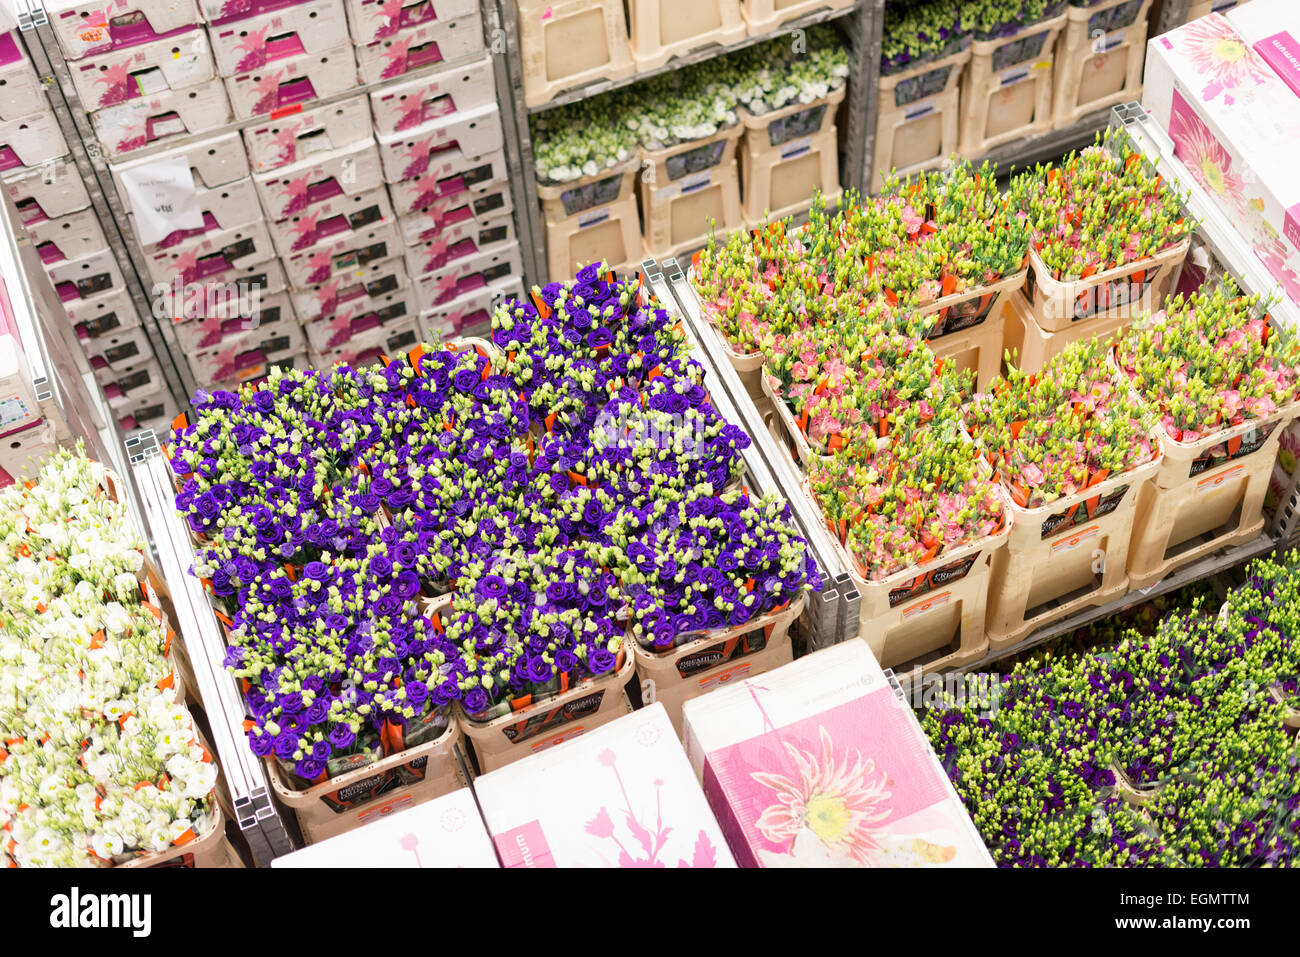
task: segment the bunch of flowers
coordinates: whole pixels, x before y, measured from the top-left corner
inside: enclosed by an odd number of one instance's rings
[[[1115,359],[1141,396],[1158,410],[1162,424],[1173,441],[1191,442],[1251,419],[1264,417],[1295,401],[1300,391],[1296,368],[1300,367],[1300,347],[1292,330],[1270,328],[1265,303],[1257,296],[1243,297],[1230,279],[1216,288],[1203,287],[1185,298],[1180,294],[1167,302],[1164,309],[1130,331],[1116,344]]]
[[[1185,240],[1192,226],[1182,219],[1180,197],[1147,169],[1141,154],[1134,151],[1122,132],[1106,131],[1092,147],[1066,157],[1059,165],[1039,166],[1014,178],[1007,192],[1030,232],[1031,244],[1050,275],[1061,281],[1073,281],[1147,259]]]
[[[1040,374],[1029,374],[1013,367],[1004,379],[996,379],[988,392],[975,396],[967,411],[967,427],[1018,505],[1034,509],[1094,485],[1150,461],[1156,455],[1146,411],[1125,383],[1117,383],[1105,348],[1096,338],[1073,343],[1048,362]]]
[[[738,122],[736,110],[738,99],[733,83],[736,73],[727,58],[714,58],[686,68],[659,75],[626,90],[629,97],[635,96],[637,107],[629,112],[626,123],[646,150],[662,150],[678,144],[710,137]]]
[[[931,60],[937,60],[958,52],[970,43],[970,27],[963,13],[964,4],[950,0],[892,0],[886,5],[881,60],[881,74],[888,75]]]
[[[832,26],[825,24],[808,29],[804,43],[797,47],[784,37],[743,50],[735,57],[739,75],[733,84],[738,101],[751,115],[760,116],[795,103],[808,104],[823,98],[843,86],[850,72],[847,49]]]
[[[529,123],[533,141],[535,170],[538,181],[544,185],[553,185],[596,176],[635,157],[638,143],[634,127],[626,121],[626,102],[617,94],[593,97],[529,116]]]
[[[136,574],[142,569],[144,545],[123,507],[103,492],[105,470],[78,451],[56,451],[46,460],[35,482],[0,493],[0,857],[21,866],[106,866],[186,843],[211,831],[216,765],[198,740],[189,712],[176,702],[175,678],[168,660],[169,634],[157,606],[147,603]]]
[[[1058,15],[1065,9],[1066,0],[982,0],[976,3],[964,4],[963,17],[977,40],[988,40],[1011,35],[1026,27]]]

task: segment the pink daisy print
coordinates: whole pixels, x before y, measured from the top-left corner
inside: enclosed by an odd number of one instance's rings
[[[1180,38],[1184,50],[1196,71],[1207,79],[1201,97],[1206,101],[1212,100],[1222,92],[1242,88],[1252,88],[1268,82],[1272,79],[1271,69],[1239,36],[1223,16],[1213,15],[1196,20],[1185,26]],[[1232,95],[1226,95],[1225,103],[1233,103]]]

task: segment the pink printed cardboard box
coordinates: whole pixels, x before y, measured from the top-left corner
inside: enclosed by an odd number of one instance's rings
[[[75,166],[67,158],[58,158],[35,168],[20,167],[5,175],[4,185],[17,207],[21,220],[27,225],[49,218],[56,218],[90,206],[90,199],[80,175]]]
[[[242,120],[252,119],[265,114],[276,115],[277,111],[289,111],[309,105],[312,100],[336,95],[359,85],[352,45],[342,45],[317,53],[303,53],[285,56],[251,72],[224,79],[235,115]]]
[[[321,355],[344,346],[353,339],[373,329],[393,330],[415,321],[417,315],[414,291],[408,287],[378,298],[364,297],[339,308],[332,317],[303,323],[310,348]]]
[[[0,34],[0,121],[5,121],[47,110],[48,106],[35,69],[25,51],[17,30],[10,29]]]
[[[522,262],[518,243],[511,243],[506,248],[468,257],[439,272],[425,274],[414,279],[417,297],[421,312],[435,309],[456,299],[471,291],[490,285],[499,279],[520,276],[522,272]]]
[[[389,189],[395,212],[399,217],[429,209],[439,202],[456,203],[463,194],[476,188],[507,182],[508,171],[503,151],[478,157],[465,155],[457,147],[437,154],[437,162],[422,174],[412,179],[390,184]]]
[[[37,167],[65,155],[69,150],[53,113],[44,112],[0,122],[0,172]]]
[[[227,20],[209,27],[217,70],[225,78],[262,70],[286,58],[304,54],[317,55],[348,44],[349,36],[342,0],[309,0],[290,4],[264,3],[256,5],[259,11],[235,20]]]
[[[289,326],[297,327],[298,323],[287,291],[259,297],[256,310],[228,310],[230,315],[217,314],[197,316],[175,324],[176,339],[187,354],[236,346],[244,347]],[[242,311],[252,312],[249,316],[237,315]]]
[[[249,159],[255,172],[264,173],[307,160],[314,156],[373,141],[370,110],[367,97],[359,95],[337,103],[266,121],[261,125],[247,127],[243,132]]]
[[[339,279],[365,280],[384,261],[401,255],[401,247],[395,225],[390,222],[375,227],[349,232],[337,238],[332,238],[296,255],[281,259],[289,282],[295,289],[302,289]]]
[[[202,24],[202,19],[193,0],[44,0],[44,8],[59,44],[69,60],[78,60],[84,57],[148,43],[164,37],[168,38]]]
[[[407,247],[405,254],[408,272],[414,278],[454,269],[459,263],[484,254],[500,251],[515,242],[516,237],[512,215],[504,214],[486,223],[467,221],[447,228],[431,238]]]
[[[104,336],[109,336],[121,331],[137,327],[142,323],[126,289],[111,290],[107,293],[76,304],[76,319],[72,309],[67,310],[77,336],[83,343]]]
[[[189,356],[190,367],[195,379],[202,383],[248,378],[243,374],[248,370],[303,351],[306,345],[305,338],[298,324],[281,322],[263,329],[259,328],[251,338],[239,338],[228,342],[224,341],[216,348]]]
[[[203,217],[203,226],[190,229],[177,229],[156,243],[142,244],[142,248],[148,256],[167,250],[203,236],[211,231],[236,228],[261,221],[263,217],[256,191],[251,180],[245,179],[211,188],[198,187],[194,192]],[[129,213],[128,218],[133,232],[139,240],[134,213]]]
[[[654,704],[479,777],[473,785],[488,829],[504,867],[732,867],[736,866],[662,705]]]
[[[479,108],[496,102],[495,84],[491,61],[487,58],[436,73],[390,84],[369,94],[376,130],[379,134],[388,135],[417,127],[434,119],[463,111]]]
[[[1289,298],[1300,303],[1300,181],[1294,174],[1293,153],[1300,136],[1300,72],[1285,53],[1300,54],[1300,17],[1294,4],[1257,0],[1225,15],[1212,14],[1149,41],[1142,102],[1173,141],[1174,153],[1213,202],[1233,221]],[[1255,40],[1238,33],[1233,23],[1244,23]]]
[[[392,36],[403,30],[428,24],[478,15],[477,0],[347,0],[347,10],[353,40],[358,46],[372,43]]]
[[[440,63],[454,63],[482,53],[484,48],[481,20],[476,16],[452,21],[436,21],[404,29],[389,37],[357,47],[358,64],[363,83],[374,84],[397,79],[411,72]]]
[[[85,208],[55,219],[41,216],[27,223],[28,236],[46,265],[60,260],[81,258],[108,248],[108,243],[101,225],[93,209]]]
[[[825,866],[993,866],[989,854],[909,707],[899,699],[864,640],[853,638],[755,678],[732,684],[686,702],[683,709],[687,755],[735,858],[742,867]],[[812,811],[813,802],[840,802],[861,812],[835,826]]]
[[[346,363],[357,368],[379,363],[384,355],[392,356],[404,354],[420,343],[418,327],[414,317],[396,323],[380,324],[375,317],[363,317],[361,323],[364,327],[352,332],[336,346],[321,352],[309,349],[309,355],[317,367],[329,367],[339,363]]]
[[[212,80],[216,75],[206,33],[200,26],[173,36],[88,57],[68,64],[73,85],[88,111],[116,106],[131,100],[183,89]]]
[[[248,177],[250,172],[247,158],[238,132],[232,132],[194,141],[137,159],[127,159],[109,164],[119,196],[125,197],[126,193],[120,175],[122,171],[178,158],[188,159],[195,186],[201,189],[216,188]]]
[[[230,281],[231,273],[262,264],[275,258],[275,250],[264,222],[260,221],[227,229],[214,226],[173,246],[167,247],[147,256],[146,262],[149,273],[155,283],[170,287],[178,277],[182,284],[201,282]]]
[[[410,246],[436,236],[444,230],[466,222],[488,223],[502,215],[513,213],[513,205],[508,185],[490,185],[463,192],[445,202],[436,202],[422,210],[409,213],[398,222],[404,239]]]
[[[277,250],[281,256],[291,256],[309,249],[331,239],[395,221],[386,190],[381,184],[377,189],[353,195],[339,193],[319,203],[314,203],[288,219],[268,224]]]
[[[476,157],[500,151],[504,142],[500,114],[495,104],[436,118],[414,129],[378,137],[380,157],[386,181],[392,183],[413,179],[440,168],[453,171],[456,167],[444,164],[443,157]]]
[[[382,170],[374,141],[366,140],[340,149],[311,155],[296,163],[253,176],[254,182],[268,218],[275,221],[284,220],[307,209],[312,205],[340,195],[357,195],[381,188],[383,183]]]
[[[295,311],[303,323],[334,317],[342,309],[349,309],[355,314],[360,310],[382,307],[392,300],[388,298],[411,286],[402,258],[394,257],[366,270],[366,275],[360,277],[342,276],[324,283],[293,291],[292,295]]]
[[[523,300],[524,295],[522,283],[518,277],[503,276],[439,305],[421,312],[418,318],[423,341],[432,341],[436,336],[446,339],[486,328],[490,325],[492,314],[496,307],[509,298]]]
[[[229,101],[220,80],[213,80],[181,90],[165,90],[156,94],[129,100],[122,104],[101,109],[90,115],[92,124],[106,154],[111,157],[123,157],[138,149],[215,129],[228,124],[233,118]]]
[[[45,269],[61,300],[66,304],[75,300],[85,299],[112,289],[124,289],[125,285],[118,263],[110,251],[106,249],[75,259],[65,259],[46,265]]]

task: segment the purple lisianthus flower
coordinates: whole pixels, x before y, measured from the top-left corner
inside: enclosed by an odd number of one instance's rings
[[[328,736],[330,743],[334,749],[341,752],[345,751],[353,745],[356,736],[348,724],[337,724],[330,731]]]
[[[617,661],[617,656],[602,647],[589,653],[587,660],[588,668],[593,675],[603,674],[613,669]]]
[[[550,664],[539,654],[532,657],[528,663],[528,675],[531,680],[539,684],[548,681],[552,676],[552,669]]]
[[[298,749],[298,736],[290,731],[286,730],[275,737],[274,752],[279,759],[283,760],[290,760]]]
[[[276,745],[276,739],[268,733],[256,734],[251,729],[247,734],[251,750],[259,757],[267,757],[273,753]]]
[[[509,588],[504,579],[497,575],[490,574],[483,577],[476,585],[476,593],[481,600],[502,599],[508,592]]]
[[[295,763],[295,772],[303,779],[309,781],[315,781],[326,769],[325,759],[318,759],[314,755]]]
[[[485,690],[480,687],[477,687],[464,694],[463,701],[465,709],[468,714],[473,715],[480,713],[486,710],[490,703],[488,696]]]

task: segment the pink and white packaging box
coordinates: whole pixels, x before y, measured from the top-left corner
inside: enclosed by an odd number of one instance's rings
[[[264,221],[226,229],[212,229],[198,237],[149,255],[145,263],[155,284],[171,285],[178,276],[182,283],[231,281],[234,274],[249,267],[254,267],[274,259],[276,254]]]
[[[301,328],[297,323],[277,323],[270,327],[257,329],[252,336],[229,342],[223,341],[218,347],[188,356],[192,375],[200,382],[216,382],[247,378],[245,374],[250,368],[271,363],[303,351],[306,344]]]
[[[1300,98],[1300,9],[1286,0],[1252,0],[1226,11],[1226,16],[1233,28],[1270,66],[1278,76]]]
[[[386,181],[393,183],[415,178],[442,167],[442,156],[478,157],[502,150],[504,141],[499,109],[494,104],[468,111],[462,111],[432,120],[422,126],[402,132],[378,137],[380,157]]]
[[[1212,14],[1149,41],[1142,102],[1173,143],[1174,153],[1202,188],[1236,226],[1289,298],[1300,304],[1300,180],[1294,172],[1294,152],[1300,140],[1300,97],[1223,15]],[[1291,4],[1270,5],[1268,0],[1256,0],[1241,10],[1268,16],[1271,34],[1256,43],[1269,48],[1277,36],[1300,37],[1300,23]]]
[[[165,436],[169,433],[174,416],[167,412],[168,403],[164,397],[153,397],[142,402],[137,406],[116,413],[119,424],[124,433],[140,429],[150,429],[160,436]]]
[[[333,317],[341,310],[348,309],[355,315],[361,310],[381,308],[390,303],[394,297],[411,287],[402,258],[398,257],[383,262],[368,271],[362,279],[344,276],[291,293],[296,314],[304,324]]]
[[[39,82],[35,69],[27,55],[17,30],[8,30],[0,34],[0,120],[8,120],[50,110],[50,105]]]
[[[487,223],[504,214],[512,213],[513,205],[508,185],[490,185],[461,193],[446,202],[436,202],[422,210],[409,213],[398,222],[404,239],[409,245],[415,245],[459,224],[470,222]]]
[[[198,0],[199,9],[210,29],[216,27],[222,27],[231,23],[269,15],[276,12],[310,3],[313,0]]]
[[[165,392],[165,382],[158,364],[151,360],[120,377],[107,382],[101,382],[105,396],[111,408],[117,413],[149,396]]]
[[[363,141],[340,149],[309,156],[297,163],[253,176],[267,218],[277,221],[283,220],[337,195],[356,195],[382,188],[383,180],[377,149],[373,141]]]
[[[85,304],[78,303],[78,317],[73,323],[78,338],[84,342],[114,335],[140,326],[141,321],[127,291],[123,289],[112,291],[106,295],[87,300]]]
[[[328,869],[364,868],[496,868],[500,866],[470,789],[462,789],[378,820],[361,829],[353,830],[272,860],[271,868],[305,868]]]
[[[99,369],[98,360],[102,360],[108,368],[116,370],[126,370],[140,364],[142,360],[152,358],[152,351],[147,337],[142,327],[137,327],[108,335],[82,341],[83,349],[93,368]]]
[[[74,299],[86,298],[107,290],[126,288],[117,262],[111,251],[105,249],[77,259],[65,259],[46,266],[46,271],[64,303]]]
[[[408,245],[405,253],[408,271],[412,277],[435,274],[455,268],[458,263],[488,253],[505,249],[516,240],[513,215],[504,214],[487,223],[468,221],[447,228],[437,235],[414,245]]]
[[[345,345],[352,339],[374,329],[391,329],[416,320],[417,312],[414,291],[408,287],[377,298],[366,297],[340,306],[331,318],[304,322],[304,329],[311,349],[321,354]]]
[[[317,155],[351,147],[359,143],[373,142],[370,110],[367,97],[359,95],[336,103],[272,120],[268,119],[263,125],[247,128],[243,131],[249,158],[255,172],[265,173],[299,162],[304,162]]]
[[[68,147],[53,113],[45,112],[0,122],[0,172],[36,167],[68,154]]]
[[[265,69],[283,59],[304,54],[318,55],[350,43],[342,0],[310,0],[280,7],[235,21],[209,27],[217,69],[222,76],[235,76]]]
[[[242,384],[259,382],[265,379],[273,368],[305,370],[311,366],[309,355],[304,351],[286,355],[266,356],[255,350],[247,355],[239,357],[236,375],[232,378],[211,382],[208,387],[210,391],[218,388],[235,390]]]
[[[211,314],[176,323],[174,327],[178,343],[186,353],[194,353],[254,343],[267,329],[271,334],[277,329],[298,325],[288,293],[282,292],[259,298],[259,307],[252,316]]]
[[[198,134],[224,126],[232,121],[231,105],[220,80],[214,79],[190,88],[161,93],[128,101],[123,104],[98,110],[90,115],[92,125],[106,153],[111,157],[125,157],[135,150],[151,145]]]
[[[372,43],[394,35],[401,30],[439,21],[445,21],[477,15],[479,8],[476,0],[347,0],[347,11],[354,42],[359,46]]]
[[[5,435],[31,426],[40,421],[41,412],[31,380],[31,374],[18,333],[6,284],[0,278],[0,435]]]
[[[504,867],[544,868],[565,867],[732,867],[736,866],[662,705],[656,703],[567,741],[477,778],[473,785],[488,829]]]
[[[957,867],[993,866],[990,856],[910,710],[896,695],[864,640],[851,639],[755,678],[728,685],[685,703],[683,720],[687,754],[738,864],[748,867],[946,866]]]
[[[262,221],[263,216],[257,194],[251,179],[244,179],[212,188],[197,188],[195,193],[204,221],[203,227],[175,230],[159,242],[152,244],[142,244],[143,251],[149,255],[183,245],[191,240],[200,238],[215,230],[230,229]],[[130,224],[134,234],[136,225],[135,216],[129,213]]]
[[[202,20],[194,0],[44,0],[45,11],[59,43],[68,60],[77,60],[88,56],[151,42],[201,24]]]
[[[44,459],[58,447],[53,422],[38,419],[37,421],[4,435],[0,445],[0,489],[38,476]]]
[[[56,218],[90,206],[90,199],[76,167],[64,156],[31,169],[20,168],[4,176],[4,185],[17,206],[22,221],[26,224],[48,218]]]
[[[87,111],[120,105],[131,100],[183,89],[211,80],[215,77],[213,60],[206,33],[200,26],[179,35],[89,57],[68,64],[70,77]]]
[[[496,103],[496,92],[491,60],[485,59],[457,66],[430,76],[422,76],[388,85],[369,94],[376,132],[387,135],[418,127],[434,119]]]
[[[382,261],[399,256],[402,248],[394,224],[388,223],[375,228],[349,233],[339,239],[326,242],[295,256],[282,258],[289,284],[299,290],[340,278],[348,278],[364,281]]]
[[[487,286],[504,277],[516,277],[522,275],[522,262],[518,244],[514,243],[502,250],[481,254],[461,260],[444,270],[436,273],[428,273],[414,279],[420,312],[434,310],[474,290]]]
[[[88,208],[75,211],[57,219],[40,218],[26,225],[29,237],[47,264],[55,260],[47,258],[46,248],[57,249],[59,259],[77,259],[108,249],[108,243],[100,223],[93,209]]]
[[[122,358],[116,365],[110,365],[106,358],[100,355],[89,356],[88,361],[97,382],[102,386],[118,384],[120,389],[123,383],[130,384],[147,371],[152,376],[152,369],[158,368],[155,358],[150,350],[144,353],[135,352]]]
[[[484,46],[481,20],[477,17],[452,21],[438,21],[402,30],[396,35],[357,48],[358,68],[364,84],[374,84],[396,79],[410,73],[438,63],[454,63],[482,53]]]
[[[511,297],[525,302],[522,284],[518,277],[501,277],[491,283],[470,291],[437,307],[420,312],[419,322],[423,338],[428,342],[436,337],[447,338],[489,326],[495,307]]]
[[[320,352],[309,349],[309,355],[317,367],[328,367],[345,362],[355,368],[376,364],[384,354],[390,357],[408,352],[420,343],[419,329],[414,316],[401,322],[384,325],[376,324],[356,332],[333,348]]]
[[[358,77],[352,45],[342,45],[317,53],[305,53],[278,59],[255,71],[228,78],[224,81],[236,116],[243,121],[300,104],[310,105],[310,101],[339,94],[358,86]]]
[[[436,160],[426,172],[413,179],[390,184],[389,189],[395,213],[400,217],[430,209],[437,202],[458,203],[461,195],[478,187],[507,182],[508,170],[503,152],[476,157],[464,155],[459,149],[453,148],[436,156]]]
[[[281,256],[291,256],[345,233],[359,231],[395,221],[386,189],[381,185],[374,190],[354,195],[338,194],[322,202],[310,205],[307,209],[284,220],[268,225],[277,250]]]
[[[109,164],[119,196],[126,197],[126,192],[120,177],[120,171],[182,157],[189,161],[195,187],[211,189],[249,177],[250,172],[246,155],[238,132],[230,132],[157,152],[135,160],[127,160]]]

